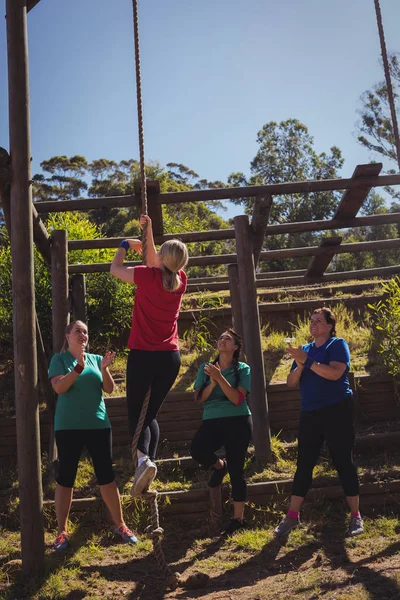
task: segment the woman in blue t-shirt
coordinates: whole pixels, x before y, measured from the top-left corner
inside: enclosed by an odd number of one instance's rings
[[[240,336],[230,328],[222,334],[218,340],[218,356],[214,362],[202,364],[199,369],[194,387],[196,401],[203,404],[203,421],[192,442],[190,450],[193,459],[205,467],[214,469],[208,484],[211,487],[219,487],[228,471],[231,479],[234,512],[233,519],[223,533],[230,534],[245,527],[244,512],[247,490],[244,469],[245,458],[252,433],[252,420],[246,397],[250,390],[250,366],[239,361],[241,346]],[[218,458],[215,452],[224,445],[227,459]]]
[[[299,512],[305,497],[312,483],[312,473],[319,457],[322,446],[325,441],[340,479],[351,513],[348,535],[353,536],[363,533],[363,522],[359,510],[359,485],[356,467],[353,462],[353,449],[355,436],[354,427],[352,392],[350,388],[348,376],[350,365],[350,355],[348,345],[344,339],[335,337],[336,320],[330,308],[320,308],[315,310],[311,318],[310,331],[314,341],[301,347],[288,347],[288,353],[294,360],[287,382],[289,387],[296,387],[300,382],[301,400],[301,409],[298,438],[298,447],[297,468],[294,478],[289,511],[274,531],[280,537],[299,525]]]
[[[125,543],[136,544],[137,539],[133,532],[127,527],[123,519],[119,491],[116,484],[112,462],[110,436],[111,428],[104,401],[103,392],[111,393],[114,388],[114,381],[108,368],[115,358],[115,353],[108,351],[104,357],[87,353],[88,331],[86,324],[81,321],[75,321],[66,327],[64,346],[60,352],[52,357],[49,369],[49,376],[52,386],[58,397],[56,406],[54,427],[58,454],[59,465],[55,495],[55,505],[58,528],[58,534],[54,542],[55,550],[65,550],[69,544],[67,525],[73,494],[73,489],[81,453],[85,447],[91,457],[102,497],[109,510],[115,526],[115,532]]]

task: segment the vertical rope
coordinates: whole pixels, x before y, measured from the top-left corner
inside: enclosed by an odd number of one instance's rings
[[[400,171],[400,142],[399,131],[395,106],[393,90],[391,79],[390,70],[384,33],[382,17],[379,0],[374,0],[376,14],[379,34],[380,43],[385,75],[392,122],[393,131],[395,140],[395,145],[397,156],[398,165]]]
[[[139,33],[138,10],[138,4],[137,0],[132,0],[133,13],[135,56],[136,82],[138,125],[140,160],[141,204],[142,214],[148,215],[147,188],[145,166],[144,135],[142,97]],[[142,495],[147,499],[150,504],[151,512],[151,533],[154,552],[158,566],[165,577],[173,575],[164,555],[161,542],[163,531],[159,523],[159,516],[157,500],[157,492],[146,492]],[[150,386],[144,399],[138,423],[133,437],[131,449],[133,465],[137,466],[137,447],[140,435],[146,418],[151,391]],[[147,225],[143,228],[142,245],[142,255],[143,261],[146,265],[147,249]]]

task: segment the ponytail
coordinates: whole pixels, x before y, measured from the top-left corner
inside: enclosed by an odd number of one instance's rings
[[[164,242],[160,248],[159,253],[162,264],[162,281],[165,291],[174,292],[183,284],[178,274],[178,272],[186,266],[188,261],[188,253],[186,245],[182,241],[175,239]]]

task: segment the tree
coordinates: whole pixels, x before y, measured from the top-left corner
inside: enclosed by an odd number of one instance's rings
[[[87,183],[83,180],[88,164],[85,157],[78,155],[69,158],[63,155],[53,157],[47,161],[43,161],[40,166],[44,172],[52,175],[47,177],[43,174],[36,174],[33,178],[33,197],[34,201],[76,199],[81,197],[81,193],[88,188]]]
[[[397,171],[397,157],[394,132],[391,117],[387,87],[385,82],[380,82],[371,89],[365,92],[361,97],[362,105],[360,112],[361,120],[357,123],[359,143],[373,153],[377,154],[387,160],[389,165],[388,173],[393,173]],[[394,95],[396,103],[396,113],[400,114],[400,53],[392,53],[389,57],[389,67],[394,90]],[[400,192],[396,192],[393,188],[387,190],[393,198],[400,199]]]
[[[232,173],[228,179],[229,186],[261,185],[315,179],[335,178],[344,161],[340,151],[335,145],[328,152],[316,153],[314,149],[314,139],[309,133],[307,127],[296,119],[290,119],[281,123],[271,122],[264,125],[257,135],[258,151],[250,166],[251,175],[247,177],[243,172]],[[320,192],[306,195],[298,194],[275,196],[270,215],[270,223],[277,223],[331,218],[338,204],[340,194],[336,192]],[[307,233],[288,236],[272,236],[264,245],[270,249],[282,247],[294,247],[307,245],[318,240],[319,234]],[[269,264],[270,270],[282,270],[288,268],[303,268],[307,263],[307,259],[298,259],[291,262],[279,260]],[[244,205],[247,212],[252,211],[253,199],[240,198],[232,201]]]

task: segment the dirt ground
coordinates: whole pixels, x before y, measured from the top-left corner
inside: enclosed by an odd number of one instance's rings
[[[142,535],[138,546],[132,547],[118,543],[108,530],[95,530],[86,524],[78,525],[74,532],[70,549],[63,555],[54,553],[51,548],[52,535],[46,533],[46,573],[42,578],[25,579],[20,575],[19,566],[11,561],[20,557],[18,549],[18,532],[3,531],[0,547],[0,563],[2,570],[0,596],[2,600],[32,599],[36,600],[57,599],[70,600],[106,598],[114,599],[121,598],[147,600],[178,600],[199,598],[221,600],[400,600],[400,524],[395,507],[386,507],[370,513],[366,520],[366,532],[357,539],[345,538],[347,518],[343,509],[337,510],[325,505],[306,514],[303,526],[291,534],[288,540],[282,542],[273,538],[271,515],[259,514],[252,523],[252,528],[228,538],[217,536],[210,537],[207,526],[202,522],[196,527],[168,526],[163,544],[164,552],[172,570],[181,573],[182,584],[172,592],[165,589],[165,580],[158,571],[149,539]],[[199,572],[209,579],[204,587],[191,589],[190,576]],[[8,537],[11,544],[5,547]]]

